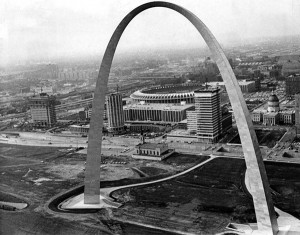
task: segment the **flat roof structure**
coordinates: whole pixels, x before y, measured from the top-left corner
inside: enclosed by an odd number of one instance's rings
[[[166,144],[164,143],[145,143],[143,144],[138,144],[137,146],[141,147],[139,148],[154,150],[158,148],[162,148],[166,147]]]
[[[177,104],[179,105],[169,104],[146,103],[144,104],[137,103],[133,104],[130,104],[123,107],[123,110],[132,109],[136,109],[141,110],[141,109],[145,110],[149,109],[158,110],[178,111],[182,111],[186,109],[190,108],[194,106],[193,104],[187,104],[183,105]]]
[[[210,86],[214,87],[219,86],[225,86],[225,83],[223,82],[208,82],[207,85]],[[255,81],[239,80],[238,79],[238,84],[241,85],[248,85],[254,83],[255,83]]]

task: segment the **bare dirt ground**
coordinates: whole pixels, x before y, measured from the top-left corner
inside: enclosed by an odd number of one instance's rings
[[[49,146],[39,147],[16,145],[0,144],[0,191],[10,195],[14,195],[29,204],[28,208],[15,212],[0,210],[0,234],[105,234],[110,234],[104,231],[113,231],[116,227],[120,229],[120,234],[140,234],[139,230],[144,234],[153,234],[153,229],[146,228],[119,222],[113,222],[105,212],[101,212],[89,214],[62,214],[50,213],[45,206],[50,199],[56,195],[83,183],[86,155],[67,151],[67,148],[60,148]],[[102,156],[101,177],[102,180],[115,180],[123,178],[137,178],[141,176],[131,169],[133,166],[138,168],[145,166],[158,167],[170,172],[176,172],[179,167],[163,163],[133,160],[131,157],[125,156],[120,157],[108,156]],[[157,234],[166,234],[168,233],[158,231]],[[6,201],[10,199],[1,194]]]

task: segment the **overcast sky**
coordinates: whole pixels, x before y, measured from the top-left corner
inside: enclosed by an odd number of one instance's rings
[[[15,62],[40,58],[53,60],[55,58],[63,56],[84,56],[102,54],[115,28],[125,15],[134,8],[148,1],[142,0],[0,0],[0,63]],[[182,6],[196,14],[210,29],[220,43],[227,45],[234,42],[241,42],[250,37],[280,36],[300,34],[300,0],[169,0],[172,2]],[[204,46],[204,41],[189,22],[178,13],[165,8],[153,8],[138,15],[127,28],[118,46],[118,51],[139,50],[155,48],[188,47],[188,46],[199,47]]]

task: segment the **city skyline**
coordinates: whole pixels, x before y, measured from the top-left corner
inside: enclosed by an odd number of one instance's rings
[[[0,3],[0,154],[1,169],[0,196],[0,234],[20,234],[24,233],[47,234],[225,234],[296,234],[300,233],[300,83],[300,31],[298,27],[300,8],[296,0],[275,1],[243,0],[178,0],[164,1],[126,0],[122,1],[76,0],[46,0],[11,1],[5,0]]]
[[[115,27],[131,8],[148,1],[142,1],[102,2],[91,0],[83,4],[82,0],[72,1],[32,1],[23,2],[19,1],[5,1],[1,3],[0,34],[2,55],[0,59],[0,65],[38,59],[48,61],[63,57],[73,57],[101,55]],[[194,11],[212,31],[221,44],[227,45],[244,43],[250,38],[287,36],[300,34],[300,27],[296,27],[300,22],[300,4],[294,0],[278,1],[240,1],[231,0],[223,1],[191,1],[173,0],[172,2]],[[118,48],[117,52],[138,51],[177,47],[187,48],[194,47],[205,47],[204,41],[194,31],[192,26],[176,12],[168,12],[164,9],[151,9],[151,11],[142,13],[126,30]]]

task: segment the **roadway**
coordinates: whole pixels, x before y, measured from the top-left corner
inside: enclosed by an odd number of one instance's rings
[[[100,204],[84,204],[83,199],[84,199],[83,194],[78,195],[63,202],[59,205],[60,208],[65,209],[91,209],[109,207],[118,207],[122,205],[119,203],[113,202],[114,198],[113,200],[110,195],[114,191],[121,189],[132,187],[136,187],[140,186],[153,184],[170,180],[177,177],[185,174],[199,167],[216,158],[216,156],[210,156],[210,158],[186,170],[174,175],[164,178],[148,182],[144,182],[140,183],[121,186],[115,187],[104,188],[100,189]]]

